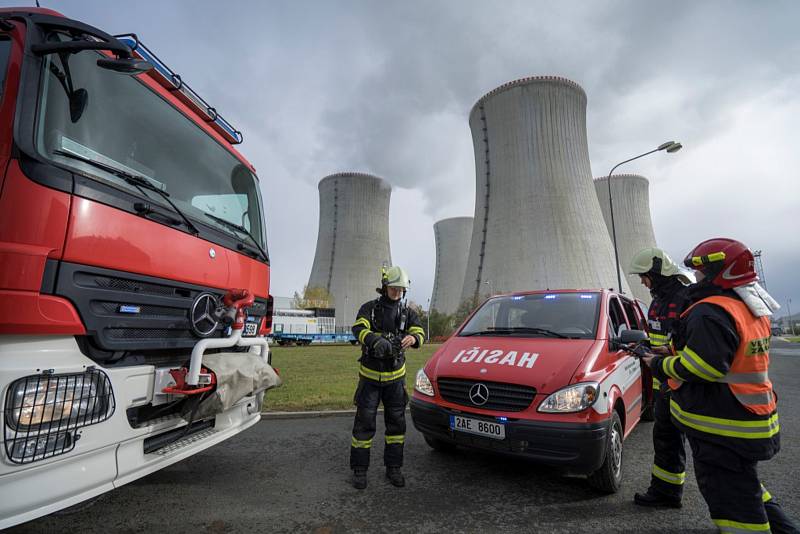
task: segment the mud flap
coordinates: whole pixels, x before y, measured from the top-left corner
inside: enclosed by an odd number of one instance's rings
[[[280,386],[283,382],[271,366],[258,356],[252,353],[219,353],[203,355],[203,365],[215,373],[217,381],[216,389],[203,397],[193,416],[195,420],[209,417],[227,410],[243,398],[252,395],[257,392]],[[184,419],[191,420],[194,407],[188,402],[181,415]]]

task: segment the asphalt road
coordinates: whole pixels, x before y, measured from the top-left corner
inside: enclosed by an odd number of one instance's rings
[[[580,477],[567,478],[542,467],[511,459],[464,451],[444,455],[430,450],[410,423],[406,447],[406,488],[395,489],[384,479],[381,448],[374,451],[368,489],[360,492],[349,486],[348,453],[352,420],[348,416],[299,419],[266,419],[247,432],[188,459],[107,494],[90,507],[67,516],[48,516],[11,529],[13,533],[44,532],[310,532],[318,534],[360,532],[715,532],[689,465],[683,510],[646,510],[631,504],[633,492],[647,488],[651,463],[651,424],[641,423],[624,443],[624,486],[620,492],[610,496],[595,494]],[[774,340],[770,373],[779,395],[783,450],[773,459],[760,465],[761,480],[792,517],[800,519],[800,484],[797,479],[800,449],[800,346]]]

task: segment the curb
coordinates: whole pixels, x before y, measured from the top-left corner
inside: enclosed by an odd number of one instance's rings
[[[310,411],[282,412],[261,412],[262,419],[299,419],[312,418],[331,417],[354,416],[356,412],[355,408],[347,410],[332,410]],[[383,408],[379,408],[378,413],[383,412]],[[408,406],[405,411],[409,411]]]

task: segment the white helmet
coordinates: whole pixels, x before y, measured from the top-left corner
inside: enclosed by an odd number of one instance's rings
[[[659,248],[655,247],[643,249],[636,253],[632,259],[628,270],[628,274],[636,274],[645,275],[654,273],[666,277],[677,276],[685,284],[694,283],[678,266],[669,256],[666,252]]]
[[[410,280],[405,270],[398,266],[382,267],[382,272],[381,285],[384,286],[401,287],[407,290],[410,285]]]

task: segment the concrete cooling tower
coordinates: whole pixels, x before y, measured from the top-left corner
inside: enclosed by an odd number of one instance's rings
[[[430,307],[442,313],[451,314],[456,311],[461,301],[461,296],[472,234],[473,219],[469,217],[457,217],[440,220],[434,224],[436,251],[436,269],[433,290]]]
[[[652,224],[649,202],[649,182],[644,176],[630,174],[623,174],[611,176],[611,184],[618,251],[621,272],[627,280],[633,295],[637,298],[649,304],[651,300],[649,290],[640,283],[638,275],[627,275],[627,269],[634,254],[644,248],[657,246]],[[596,192],[608,231],[611,237],[611,226],[608,190],[608,176],[594,179]]]
[[[391,257],[389,237],[389,211],[391,186],[380,177],[359,173],[345,172],[328,176],[319,181],[320,211],[318,238],[314,262],[309,280],[309,287],[324,287],[333,295],[336,311],[336,327],[347,327],[352,325],[359,307],[368,300],[378,298],[375,289],[380,283],[380,269],[383,264],[391,265]]]
[[[580,86],[569,80],[556,77],[533,77],[510,82],[488,93],[475,104],[468,118],[473,138],[476,168],[476,197],[473,230],[462,299],[503,291],[568,288],[607,288],[616,286],[613,250],[592,183],[586,132],[586,94]],[[624,290],[629,291],[623,279]]]

